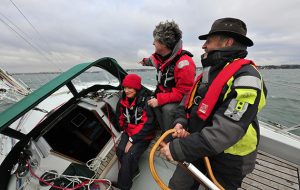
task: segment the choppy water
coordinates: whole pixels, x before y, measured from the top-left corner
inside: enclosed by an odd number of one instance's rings
[[[300,69],[272,69],[268,70],[261,70],[261,74],[262,74],[268,89],[268,93],[267,104],[265,108],[259,113],[259,119],[264,121],[277,123],[287,127],[291,127],[300,124]],[[57,74],[17,74],[12,76],[18,79],[20,79],[31,88],[35,89],[57,76]],[[155,71],[136,71],[135,73],[139,74],[142,78],[142,82],[145,84],[155,85]],[[3,111],[10,104],[2,101],[0,111]],[[90,81],[96,80],[94,75],[88,75],[84,77]],[[107,76],[102,76],[103,80],[107,80]],[[300,136],[300,129],[296,133]],[[99,80],[99,74],[96,79]]]
[[[259,113],[259,120],[270,122],[269,121],[280,124],[284,126],[291,127],[300,124],[300,69],[269,69],[267,70],[261,70],[261,73],[265,81],[268,91],[267,104],[265,108]],[[155,71],[149,72],[137,73],[141,75],[144,83],[155,84]]]

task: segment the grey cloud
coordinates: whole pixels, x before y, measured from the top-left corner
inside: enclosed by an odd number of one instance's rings
[[[127,68],[134,68],[139,67],[136,63],[144,56],[149,55],[154,51],[152,33],[154,28],[160,21],[169,20],[176,20],[183,32],[184,47],[193,53],[198,66],[200,66],[200,55],[204,52],[200,49],[204,41],[198,41],[198,35],[208,32],[214,20],[223,17],[238,17],[245,21],[248,27],[248,36],[254,41],[255,46],[249,49],[249,57],[260,65],[269,64],[284,64],[288,63],[299,64],[300,57],[298,55],[300,36],[299,32],[300,26],[296,24],[300,18],[297,8],[300,4],[299,0],[275,1],[269,0],[261,1],[257,0],[249,1],[231,0],[223,1],[213,0],[209,1],[187,0],[168,0],[164,1],[148,0],[120,1],[96,0],[86,1],[74,0],[70,1],[56,0],[47,1],[29,0],[23,1],[13,0],[16,4],[41,34],[42,40],[8,0],[3,0],[0,7],[0,11],[28,34],[30,42],[36,46],[41,47],[44,56],[39,54],[2,23],[0,22],[1,37],[0,66],[12,72],[29,72],[33,70],[40,71],[52,71],[57,68],[52,62],[56,63],[64,70],[78,63],[95,60],[101,57],[108,56],[115,58],[123,66]]]

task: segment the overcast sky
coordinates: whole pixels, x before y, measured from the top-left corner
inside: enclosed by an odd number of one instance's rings
[[[193,53],[196,65],[200,67],[200,55],[204,52],[201,48],[204,41],[198,41],[198,35],[208,33],[214,20],[225,17],[234,17],[242,19],[247,24],[248,30],[247,36],[254,41],[254,46],[247,49],[249,53],[248,58],[254,60],[257,65],[263,65],[300,64],[300,0],[172,0],[67,0],[1,0],[0,7],[0,67],[10,72],[32,72],[65,70],[78,63],[94,61],[103,57],[110,57],[115,58],[123,68],[140,68],[137,61],[152,54],[154,50],[152,33],[154,28],[160,21],[173,20],[177,23],[183,32],[183,47]]]

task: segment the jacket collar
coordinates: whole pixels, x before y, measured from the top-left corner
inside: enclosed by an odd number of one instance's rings
[[[182,40],[179,40],[172,51],[170,57],[165,60],[163,59],[161,55],[155,54],[155,58],[162,64],[161,67],[162,70],[170,64],[174,58],[182,52]]]
[[[126,97],[119,102],[125,107],[129,108],[135,106],[136,102],[136,96],[130,104],[130,102],[128,98],[129,97]]]
[[[212,51],[208,53],[203,54],[201,57],[201,62],[203,66],[203,68],[205,67],[212,66],[213,70],[214,70],[220,67],[224,67],[227,63],[229,63],[238,58],[244,58],[246,57],[248,52],[245,50],[238,50],[230,48],[223,48],[221,49]]]

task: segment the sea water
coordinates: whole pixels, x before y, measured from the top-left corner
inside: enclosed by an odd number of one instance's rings
[[[300,69],[266,69],[260,71],[263,77],[268,90],[267,103],[266,107],[258,114],[258,118],[263,121],[268,122],[275,124],[280,127],[291,127],[296,126],[300,124]],[[42,85],[46,83],[58,75],[54,73],[36,73],[34,74],[14,74],[13,77],[23,81],[27,85],[32,89],[36,89]],[[134,73],[139,74],[142,78],[142,83],[150,85],[155,86],[156,82],[155,76],[157,71],[153,70],[142,71],[136,70],[132,70],[128,73]],[[107,76],[104,75],[99,78],[99,74],[90,74],[85,76],[85,81],[95,81],[95,75],[97,75],[97,80],[107,80]],[[0,112],[4,110],[11,105],[10,103],[1,101],[0,106]],[[292,132],[300,135],[300,130]],[[202,70],[197,70],[198,75]]]

